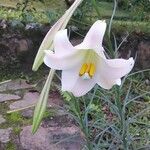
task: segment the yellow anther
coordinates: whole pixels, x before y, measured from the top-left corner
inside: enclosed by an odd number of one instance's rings
[[[79,76],[82,76],[86,74],[86,77],[88,74],[89,78],[92,78],[94,76],[96,69],[95,64],[89,63],[88,64],[84,63],[81,68],[79,74]]]
[[[87,67],[85,72],[88,73],[90,72],[91,64],[89,63],[88,65],[87,63]]]
[[[94,76],[96,69],[95,65],[93,64],[91,64],[90,67],[89,76],[92,77]]]
[[[88,66],[86,63],[84,63],[81,68],[79,74],[79,76],[83,76],[81,75],[85,74],[86,70]]]

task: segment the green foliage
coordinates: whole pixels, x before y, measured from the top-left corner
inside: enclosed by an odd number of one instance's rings
[[[112,26],[114,34],[115,33],[122,33],[127,31],[132,34],[132,32],[137,32],[135,31],[139,32],[142,32],[148,35],[150,33],[150,29],[149,22],[143,21],[144,22],[136,21],[115,21],[114,19]]]
[[[139,0],[141,1],[137,0],[118,0],[118,4],[120,8],[129,9],[131,9],[135,7],[141,7],[142,10],[148,12],[150,11],[150,7],[149,4],[150,4],[149,0]]]
[[[49,109],[45,111],[43,116],[43,120],[45,118],[49,118],[54,116],[55,112],[55,111],[51,109],[52,110]]]
[[[133,0],[133,2],[131,2],[131,8],[130,8],[132,13],[131,14],[136,17],[133,18],[135,19],[138,20],[136,19],[145,20],[149,20],[150,18],[149,14],[150,10],[150,1],[148,0],[140,0],[142,1]]]
[[[20,112],[12,112],[14,113],[7,114],[6,117],[7,123],[6,121],[6,126],[10,127],[8,126],[10,126],[14,128],[14,132],[16,132],[16,133],[20,131],[20,128],[21,126],[31,124],[32,120],[33,119],[27,119],[22,116]]]
[[[22,21],[26,23],[31,22],[49,23],[50,23],[54,22],[58,16],[58,14],[61,14],[65,9],[64,2],[57,0],[50,0],[52,1],[45,0],[41,2],[40,0],[32,0],[34,1],[28,0],[22,0],[18,2],[17,0],[12,1],[8,0],[1,0],[0,13],[0,18],[10,20],[18,20]]]
[[[13,131],[15,135],[19,135],[22,129],[20,128],[22,127],[15,127],[14,126]]]
[[[118,9],[115,16],[115,20],[120,21],[132,20],[133,21],[148,21],[150,18],[149,19],[150,4],[149,0],[117,0],[118,8]],[[81,18],[77,20],[81,20],[88,23],[89,21],[90,23],[92,19],[95,19],[96,13],[99,12],[98,14],[98,18],[103,19],[111,18],[110,17],[112,13],[113,5],[114,0],[86,0],[79,8],[76,14],[75,15],[76,17],[74,18]],[[97,9],[93,9],[94,2],[95,2],[97,7]]]
[[[36,10],[33,6],[32,2],[31,2],[28,0],[23,0],[22,2],[18,2],[16,6],[17,8],[17,10],[21,11],[21,16],[23,21],[28,22],[30,21],[33,22],[33,17],[32,17],[35,10],[36,12]]]
[[[22,0],[22,1],[17,3],[16,6],[17,10],[21,11],[20,17],[22,18],[22,21],[27,22],[33,22],[34,20],[34,13],[36,12],[36,8],[34,7],[33,3],[35,0],[32,1],[28,0]],[[37,0],[40,1],[41,3],[41,0]]]
[[[6,145],[6,150],[16,150],[16,147],[14,143],[10,142],[9,141]]]
[[[146,20],[150,19],[149,17],[150,5],[150,1],[148,0],[119,0],[118,3],[118,7],[122,9],[130,11],[131,15],[132,15],[134,20]]]
[[[86,19],[90,19],[93,14],[92,15],[93,9],[92,5],[91,0],[86,0],[85,2],[84,0],[74,14],[74,19],[80,20],[87,21]]]
[[[22,120],[23,119],[20,113],[19,112],[15,112],[8,115],[8,120],[12,123],[20,123]]]
[[[150,11],[150,4],[149,6],[150,2],[149,0],[117,0],[118,4],[118,7],[124,9],[129,10],[130,8],[130,10],[135,7],[136,8],[137,7],[141,7],[142,10],[148,12]],[[99,1],[113,2],[113,0],[96,0]]]
[[[8,8],[1,8],[0,11],[0,17],[1,19],[12,20],[17,20],[27,23],[33,22],[46,23],[52,22],[57,19],[55,18],[50,17],[50,15],[52,16],[56,16],[54,15],[58,13],[56,13],[51,11],[51,13],[50,11],[48,15],[47,12],[36,12],[38,11],[30,12],[29,13],[27,12],[22,13],[20,10],[11,9],[10,8],[8,12]]]
[[[13,127],[13,131],[15,134],[19,134],[21,130],[21,126],[31,124],[32,120],[31,119],[27,119],[23,118],[23,117],[20,112],[14,112],[6,115],[7,125]]]

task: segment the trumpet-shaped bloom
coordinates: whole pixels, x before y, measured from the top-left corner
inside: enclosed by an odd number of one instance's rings
[[[93,25],[85,37],[82,43],[74,47],[73,46],[68,39],[67,34],[67,30],[62,30],[57,33],[54,39],[54,52],[46,50],[46,54],[44,58],[44,63],[50,68],[58,70],[62,70],[62,90],[72,92],[76,97],[81,96],[85,94],[93,88],[96,83],[104,89],[110,89],[113,85],[118,84],[116,85],[121,85],[121,78],[130,72],[134,65],[134,61],[132,57],[127,60],[123,59],[108,59],[105,57],[104,50],[102,46],[103,37],[106,29],[106,25],[105,21],[97,20]]]

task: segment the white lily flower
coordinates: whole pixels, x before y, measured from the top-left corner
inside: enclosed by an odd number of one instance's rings
[[[89,91],[97,84],[105,89],[110,89],[113,85],[118,84],[116,85],[121,85],[121,78],[130,72],[134,65],[134,61],[132,57],[127,60],[123,59],[107,59],[104,54],[104,50],[102,46],[103,37],[105,33],[106,27],[106,22],[98,20],[93,25],[85,37],[82,43],[74,47],[70,42],[67,36],[67,30],[62,30],[57,33],[54,39],[54,52],[49,50],[45,50],[46,54],[44,58],[44,63],[50,68],[58,70],[62,70],[62,90],[65,91],[71,92],[77,97],[85,95]]]

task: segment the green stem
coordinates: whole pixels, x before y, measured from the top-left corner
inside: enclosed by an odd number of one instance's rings
[[[118,1],[114,0],[114,7],[110,21],[108,31],[108,35],[110,39],[110,35],[112,26],[113,19],[115,15],[117,6],[117,2]]]
[[[107,43],[108,47],[108,50],[110,51],[108,51],[111,57],[111,58],[115,58],[115,51],[114,53],[112,42],[109,36],[106,37],[108,42],[107,41],[108,45]]]

